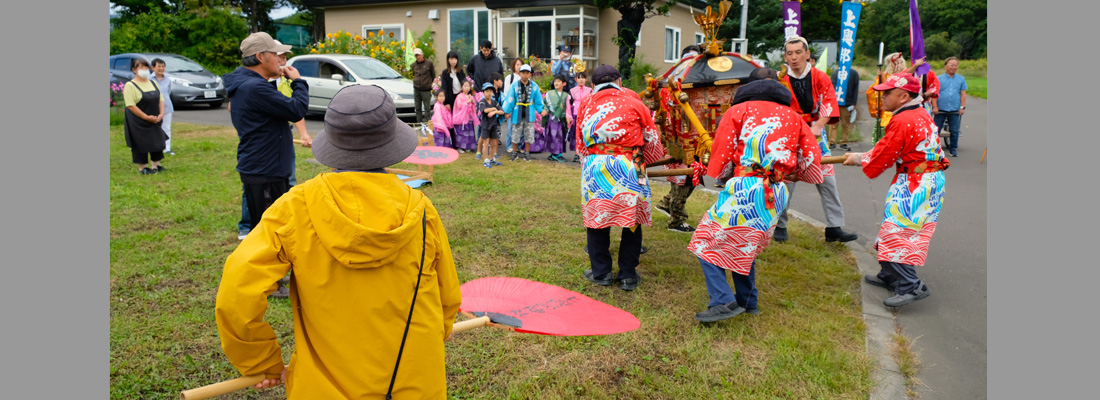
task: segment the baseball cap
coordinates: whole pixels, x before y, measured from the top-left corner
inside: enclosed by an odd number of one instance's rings
[[[242,53],[242,57],[246,57],[254,55],[261,52],[271,52],[275,53],[288,52],[292,49],[290,45],[283,45],[274,40],[267,32],[258,32],[250,35],[241,42],[240,48]]]
[[[621,75],[615,67],[605,64],[600,64],[595,70],[593,74],[593,83],[598,84],[615,81],[621,77]]]
[[[416,55],[424,55],[424,54],[423,50],[419,48],[416,48],[413,50],[413,54]]]
[[[920,82],[911,74],[902,72],[891,75],[884,83],[874,86],[873,89],[877,91],[884,91],[896,88],[900,88],[911,93],[920,93]]]
[[[563,51],[565,52],[572,53],[572,49],[571,46],[567,45],[561,45],[563,46],[559,46],[559,51]]]
[[[529,72],[533,71],[532,70],[529,64],[524,64],[520,67],[519,71],[521,72],[525,71]]]
[[[289,50],[285,51],[283,51],[277,52],[277,55],[287,54],[291,54],[293,53]],[[273,41],[278,45],[282,46],[283,45],[280,41],[276,40]]]
[[[492,82],[487,82],[485,83],[484,83],[481,89],[483,91],[489,89],[493,89],[495,92],[495,87]]]

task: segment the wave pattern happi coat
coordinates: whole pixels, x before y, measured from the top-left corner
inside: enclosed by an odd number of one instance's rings
[[[909,107],[893,115],[884,135],[871,151],[864,154],[861,161],[865,175],[873,179],[889,168],[899,165],[908,166],[913,172],[907,173],[898,171],[887,194],[884,210],[884,219],[877,238],[878,260],[919,266],[924,265],[930,241],[935,230],[945,194],[945,173],[940,169],[950,165],[942,151],[937,129],[931,117],[920,108]],[[930,168],[931,172],[919,172]]]
[[[693,235],[688,247],[695,255],[715,265],[744,275],[748,274],[755,258],[769,244],[779,213],[786,207],[788,199],[787,188],[779,178],[765,186],[765,178],[758,176],[737,176],[736,170],[757,165],[764,170],[786,175],[795,175],[803,182],[821,184],[823,180],[819,148],[812,133],[801,117],[788,106],[768,101],[748,101],[731,106],[723,116],[716,131],[707,175],[720,179],[729,177],[717,201],[706,213]],[[767,200],[769,192],[773,194],[773,203]]]
[[[651,213],[651,193],[644,169],[645,163],[651,163],[661,158],[664,150],[649,110],[641,101],[637,94],[631,91],[612,88],[593,93],[584,100],[577,117],[577,151],[585,159],[582,171],[581,193],[584,203],[582,208],[585,227],[599,229],[614,226],[629,228],[639,225],[652,226]]]

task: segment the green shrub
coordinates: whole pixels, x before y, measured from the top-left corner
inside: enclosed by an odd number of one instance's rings
[[[639,93],[645,90],[646,86],[645,77],[646,74],[652,74],[655,79],[666,71],[664,70],[659,70],[656,66],[647,63],[637,58],[633,62],[632,69],[632,73],[629,79],[624,80],[623,85]]]
[[[963,47],[960,44],[951,40],[948,32],[944,31],[930,36],[925,39],[925,53],[928,59],[945,59],[948,57],[959,56]]]
[[[380,30],[375,32],[368,32],[367,37],[342,31],[326,34],[326,40],[308,47],[308,53],[346,54],[368,56],[376,59],[386,64],[407,78],[412,79],[412,70],[406,62],[406,51],[404,38],[396,37],[393,32],[387,32]],[[420,48],[425,52],[425,57],[431,59],[435,54],[431,31],[426,31],[418,37],[414,43],[414,47]]]

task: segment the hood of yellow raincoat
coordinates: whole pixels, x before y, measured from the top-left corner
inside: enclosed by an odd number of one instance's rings
[[[348,268],[356,269],[380,267],[393,264],[401,249],[421,237],[421,218],[428,203],[422,193],[405,185],[380,184],[364,185],[363,182],[397,180],[394,175],[375,173],[326,173],[315,178],[321,181],[317,188],[327,189],[307,191],[304,196],[307,210],[321,244],[332,257]]]

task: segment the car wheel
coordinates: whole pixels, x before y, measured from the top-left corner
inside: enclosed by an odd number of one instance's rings
[[[220,101],[218,102],[210,103],[209,105],[212,109],[216,109],[221,107],[223,104],[224,103]]]

